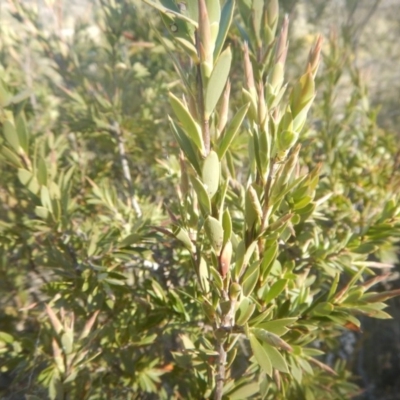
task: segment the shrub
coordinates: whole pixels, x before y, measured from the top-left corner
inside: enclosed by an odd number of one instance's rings
[[[0,344],[3,376],[12,382],[4,393],[24,392],[29,398],[72,399],[164,399],[179,398],[346,399],[359,392],[344,364],[334,353],[340,334],[348,329],[360,331],[360,316],[387,318],[384,301],[399,294],[399,290],[372,292],[368,290],[388,276],[374,271],[391,266],[381,261],[384,251],[390,251],[400,234],[399,183],[394,137],[376,127],[376,112],[369,107],[365,84],[333,33],[323,51],[324,67],[317,78],[323,39],[316,39],[300,78],[293,82],[285,79],[289,29],[288,17],[279,17],[278,1],[226,1],[221,8],[217,1],[147,3],[161,12],[151,31],[138,22],[154,16],[149,6],[103,0],[97,14],[98,37],[90,39],[86,24],[78,25],[70,42],[43,30],[37,13],[14,1],[13,17],[23,24],[35,63],[47,72],[21,71],[14,65],[23,63],[18,51],[24,47],[11,30],[3,48],[0,87],[2,136],[1,151],[2,175],[0,249],[3,278]],[[334,102],[340,79],[348,78],[351,85],[349,100],[341,105]]]

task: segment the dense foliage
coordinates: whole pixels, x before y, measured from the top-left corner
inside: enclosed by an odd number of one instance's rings
[[[391,256],[400,235],[400,169],[395,136],[377,127],[377,113],[369,104],[367,88],[358,69],[352,63],[352,49],[334,32],[324,40],[315,37],[308,58],[289,48],[290,24],[275,0],[204,0],[176,3],[171,0],[137,2],[100,0],[92,23],[77,22],[71,37],[44,26],[37,10],[16,0],[10,3],[9,24],[2,25],[0,49],[0,182],[0,305],[0,387],[5,397],[25,393],[28,399],[293,399],[347,399],[360,392],[337,353],[340,336],[347,330],[360,331],[360,316],[388,319],[384,301],[399,294],[398,290],[372,292],[371,287],[388,278]],[[345,82],[348,97],[337,95]],[[293,61],[297,56],[304,61],[299,70]],[[297,78],[287,79],[285,69]]]

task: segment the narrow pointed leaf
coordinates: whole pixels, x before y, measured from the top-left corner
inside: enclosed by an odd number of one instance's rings
[[[175,137],[178,143],[181,150],[183,151],[193,168],[200,174],[200,167],[198,159],[195,148],[191,141],[179,126],[176,126],[174,122],[170,119],[171,130]]]
[[[221,137],[220,142],[218,146],[217,152],[220,159],[222,159],[235,137],[246,115],[250,105],[249,103],[240,108],[233,118],[230,124]]]
[[[267,295],[264,300],[266,304],[267,304],[273,300],[275,298],[283,291],[286,286],[288,281],[285,279],[280,279],[272,285],[270,290],[268,291]]]
[[[142,0],[146,3],[166,15],[171,14],[175,16],[175,17],[184,21],[188,22],[197,28],[198,24],[197,22],[175,10],[164,7],[161,5],[152,1],[148,0]]]
[[[201,287],[206,294],[210,291],[209,278],[209,270],[206,262],[203,257],[202,259],[201,257],[199,264],[199,270],[198,275],[199,273],[199,279]]]
[[[208,195],[207,191],[203,184],[200,180],[193,176],[190,176],[190,179],[195,192],[197,196],[204,216],[211,214],[212,209],[210,199]]]
[[[285,341],[279,337],[279,336],[267,331],[264,329],[256,328],[252,328],[252,333],[260,340],[266,343],[275,347],[280,348],[284,350],[289,352],[293,351],[292,347]]]
[[[246,297],[242,297],[237,314],[236,323],[238,326],[242,326],[246,324],[253,314],[255,310],[255,305],[250,299]]]
[[[221,250],[222,247],[224,234],[222,224],[216,219],[210,216],[208,216],[206,220],[204,225],[205,231],[209,239],[212,246],[217,254],[219,254]]]
[[[16,129],[18,137],[18,140],[21,147],[24,151],[26,153],[28,153],[28,146],[29,144],[28,135],[25,118],[23,114],[24,113],[20,113],[16,119]]]
[[[260,322],[257,326],[259,328],[265,329],[267,331],[275,334],[279,336],[281,336],[288,332],[288,326],[292,325],[297,319],[298,318],[284,318],[280,319]]]
[[[211,199],[216,193],[219,187],[220,173],[220,164],[218,156],[214,151],[211,151],[207,157],[204,161],[202,171],[202,180],[205,187],[208,195]]]
[[[188,232],[183,228],[178,226],[174,229],[173,233],[177,239],[183,243],[187,249],[193,253],[196,251],[195,247],[189,236]]]
[[[170,103],[185,132],[188,136],[202,153],[204,152],[204,145],[200,127],[195,121],[187,109],[181,101],[175,96],[171,92],[169,95]]]
[[[224,243],[225,243],[229,240],[230,240],[232,232],[232,222],[230,214],[228,209],[226,209],[223,214],[222,221],[222,223],[224,231]]]
[[[272,377],[272,365],[267,353],[261,344],[254,335],[250,334],[249,338],[251,347],[254,355],[258,363],[268,376]]]
[[[266,343],[264,343],[263,346],[267,353],[272,365],[272,367],[280,371],[285,373],[289,373],[288,367],[286,361],[277,349]]]
[[[223,91],[229,75],[232,58],[231,48],[230,50],[229,46],[225,51],[221,53],[212,72],[209,80],[207,86],[205,97],[205,114],[207,120],[210,116],[214,110],[217,103]]]
[[[0,154],[9,162],[15,166],[19,168],[20,168],[23,166],[20,159],[16,154],[16,153],[12,151],[7,147],[3,145],[0,150]]]
[[[219,24],[219,29],[218,34],[215,45],[214,54],[214,59],[217,59],[219,56],[226,39],[228,32],[232,22],[234,10],[235,0],[227,0],[224,5],[222,9],[221,16]]]
[[[9,145],[18,153],[19,153],[20,149],[20,145],[16,129],[15,128],[13,123],[8,120],[5,120],[3,124],[3,133],[6,140]]]

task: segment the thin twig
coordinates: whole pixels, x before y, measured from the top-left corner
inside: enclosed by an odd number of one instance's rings
[[[226,372],[225,368],[227,357],[227,353],[224,348],[223,342],[219,342],[218,347],[218,363],[217,368],[216,387],[214,395],[214,400],[221,400],[222,398]]]
[[[138,203],[135,198],[135,193],[132,182],[132,179],[126,154],[123,135],[119,125],[117,121],[113,121],[110,127],[111,132],[114,133],[117,139],[118,146],[118,150],[124,178],[127,182],[130,196],[131,205],[135,212],[138,218],[142,216],[142,212],[140,207]]]
[[[223,396],[223,389],[226,378],[226,372],[227,352],[224,347],[224,339],[218,339],[217,349],[218,353],[217,371],[216,382],[216,388],[214,394],[214,400],[221,400]],[[232,299],[230,301],[230,307],[227,313],[223,315],[221,321],[220,325],[216,330],[224,331],[228,334],[234,330],[235,320],[234,320],[236,304],[236,300]],[[229,299],[229,297],[225,291],[223,295],[225,301]]]

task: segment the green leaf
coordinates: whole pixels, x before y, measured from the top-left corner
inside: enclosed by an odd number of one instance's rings
[[[234,9],[235,4],[234,0],[227,0],[224,5],[222,9],[221,16],[219,23],[219,29],[218,34],[215,45],[214,54],[214,60],[216,60],[219,56],[226,39],[230,27],[233,19]]]
[[[205,0],[210,24],[211,38],[212,43],[214,44],[216,40],[218,35],[221,12],[220,1],[210,0]]]
[[[331,303],[325,302],[324,302],[317,304],[317,306],[313,309],[312,314],[314,314],[320,316],[326,316],[332,313],[334,309],[334,307]]]
[[[251,229],[256,222],[260,220],[259,210],[261,208],[258,201],[258,207],[255,206],[256,197],[254,189],[252,191],[250,186],[246,189],[245,196],[245,218],[246,224],[249,229]]]
[[[261,24],[266,22],[264,20],[263,22],[264,6],[264,0],[253,0],[252,5],[252,27],[256,36],[257,42],[258,43],[262,42],[261,41]]]
[[[213,278],[214,282],[216,286],[219,290],[223,290],[223,282],[222,278],[220,274],[214,267],[210,266],[210,272]]]
[[[236,261],[234,273],[235,278],[239,278],[245,271],[246,268],[249,263],[252,256],[257,246],[258,241],[254,241],[246,248],[244,253],[243,256],[240,256],[240,252],[236,250]]]
[[[36,177],[29,171],[22,168],[18,170],[18,177],[21,183],[29,189],[33,194],[37,195],[39,191],[40,187]]]
[[[246,272],[246,273],[243,278],[242,289],[243,287],[243,293],[245,296],[249,296],[253,291],[258,281],[260,273],[260,266],[258,261],[257,260]]]
[[[24,166],[23,165],[20,159],[15,153],[5,146],[3,145],[0,150],[0,151],[3,156],[7,160],[16,167],[20,168]]]
[[[1,79],[0,80],[0,107],[3,107],[1,108],[8,106],[12,97],[12,95],[8,92],[3,83]]]
[[[267,304],[277,297],[285,288],[287,284],[288,280],[286,279],[280,279],[272,285],[272,286],[268,292],[267,295],[264,300],[266,304]]]
[[[295,358],[293,357],[291,357],[289,362],[290,364],[290,371],[293,377],[297,382],[297,383],[301,384],[303,375],[303,372],[299,365],[297,363]]]
[[[272,365],[272,367],[280,371],[285,373],[289,373],[288,367],[286,361],[277,349],[266,343],[263,343],[263,346],[267,353]]]
[[[38,158],[37,167],[37,178],[40,185],[47,185],[47,176],[48,176],[46,163],[42,156]]]
[[[288,332],[289,329],[287,327],[291,325],[295,322],[296,322],[297,318],[283,318],[281,319],[274,320],[268,321],[263,321],[258,324],[257,325],[258,328],[262,328],[269,332],[271,332],[279,336],[281,336]]]
[[[278,246],[279,248],[277,241],[273,241],[267,248],[267,249],[264,253],[261,265],[261,273],[264,280],[266,279],[271,268],[270,268],[275,260],[277,256],[278,250]]]
[[[191,240],[187,230],[181,227],[177,226],[173,231],[174,236],[185,245],[186,248],[193,253],[195,253],[196,249],[192,241]]]
[[[272,311],[273,307],[272,306],[266,309],[261,313],[249,321],[249,326],[257,326],[267,319],[270,315]]]
[[[28,153],[28,149],[29,145],[28,135],[25,118],[23,114],[24,113],[20,113],[16,119],[16,129],[18,137],[18,140],[21,147],[26,154]]]
[[[32,90],[28,88],[20,92],[15,95],[10,99],[10,103],[15,104],[21,103],[22,102],[31,96],[33,92]]]
[[[71,330],[67,330],[69,331],[63,333],[61,337],[61,342],[63,350],[64,353],[68,355],[72,353],[74,340],[73,333]]]
[[[229,46],[225,51],[221,53],[213,70],[207,85],[205,97],[205,118],[208,120],[216,105],[223,91],[228,78],[232,59],[232,54]]]
[[[229,178],[224,180],[225,181],[221,182],[221,176],[220,178],[220,185],[218,189],[218,196],[215,202],[220,205],[219,206],[218,215],[223,215],[224,213],[226,196],[228,191],[229,183]]]
[[[228,209],[226,209],[223,214],[222,221],[222,223],[224,231],[224,243],[225,243],[229,240],[230,240],[232,232],[232,222],[230,214]]]
[[[204,144],[200,127],[195,121],[183,103],[175,96],[171,93],[169,93],[169,97],[170,103],[185,132],[188,136],[202,153],[204,153]]]
[[[171,297],[171,300],[173,308],[176,312],[180,314],[184,314],[185,318],[185,320],[188,320],[189,316],[186,313],[184,305],[182,301],[178,295],[176,294],[174,290],[169,290],[169,293]]]
[[[210,292],[209,277],[209,270],[207,264],[207,263],[203,257],[200,258],[199,266],[198,270],[199,280],[202,290],[206,293]]]
[[[165,297],[165,293],[162,287],[156,280],[152,280],[151,284],[155,295],[157,296],[157,298],[163,301],[165,301],[166,295]]]
[[[251,331],[258,339],[274,347],[282,348],[284,350],[289,351],[293,351],[292,347],[285,341],[279,337],[279,336],[267,331],[264,329],[256,328],[252,328]]]
[[[254,382],[252,383],[246,384],[233,389],[233,391],[229,392],[227,395],[229,399],[230,400],[239,400],[248,399],[259,392],[259,386],[258,382]]]
[[[197,21],[198,21],[198,1],[196,0],[188,0],[187,3],[187,13],[192,20]]]
[[[210,216],[208,216],[206,220],[204,225],[205,231],[208,237],[213,248],[217,254],[219,254],[221,250],[223,243],[224,234],[222,224],[216,219]]]
[[[9,145],[18,153],[20,152],[20,145],[18,137],[17,132],[13,123],[8,120],[7,120],[3,122],[3,133],[6,140]]]
[[[137,243],[141,240],[141,236],[140,235],[136,233],[132,233],[123,238],[119,244],[119,247],[128,247],[132,245],[133,244]]]
[[[175,40],[182,48],[193,61],[195,64],[199,63],[199,60],[196,48],[190,41],[185,39],[181,37],[176,37]]]
[[[44,220],[46,220],[48,219],[50,214],[48,209],[44,207],[40,206],[36,206],[35,209],[35,213],[36,215]]]
[[[253,334],[250,334],[249,337],[250,343],[254,356],[256,359],[258,363],[268,376],[272,377],[272,365],[267,353],[263,346],[261,344]]]
[[[48,188],[46,186],[42,186],[40,190],[40,195],[42,206],[44,207],[52,213],[52,204]]]
[[[210,199],[213,197],[218,190],[219,186],[220,174],[220,164],[218,156],[214,151],[210,151],[209,155],[207,157],[204,161],[202,171],[202,180],[205,188]]]
[[[111,278],[106,278],[102,281],[104,282],[111,285],[118,286],[125,286],[126,284],[127,283],[123,280]]]
[[[310,196],[304,196],[303,198],[295,203],[293,207],[293,210],[299,210],[305,207],[312,201],[312,197]]]
[[[236,314],[236,323],[238,326],[242,326],[247,323],[247,322],[251,317],[254,312],[255,309],[255,305],[250,299],[246,297],[242,297],[239,307]]]
[[[198,27],[198,23],[190,18],[173,9],[171,9],[164,7],[159,4],[149,0],[142,0],[146,3],[166,15],[170,14],[174,15],[174,17],[190,23],[192,25],[197,28]]]
[[[188,160],[199,175],[201,174],[200,164],[199,163],[195,148],[193,146],[192,142],[179,126],[176,126],[172,119],[169,119],[170,125],[173,133],[178,143],[180,148],[186,156]]]
[[[13,337],[9,334],[1,331],[0,334],[0,341],[4,343],[12,344],[15,341]]]
[[[202,210],[202,213],[206,216],[212,213],[211,205],[211,202],[206,189],[201,181],[195,177],[191,175],[190,178],[194,191],[195,191]]]

